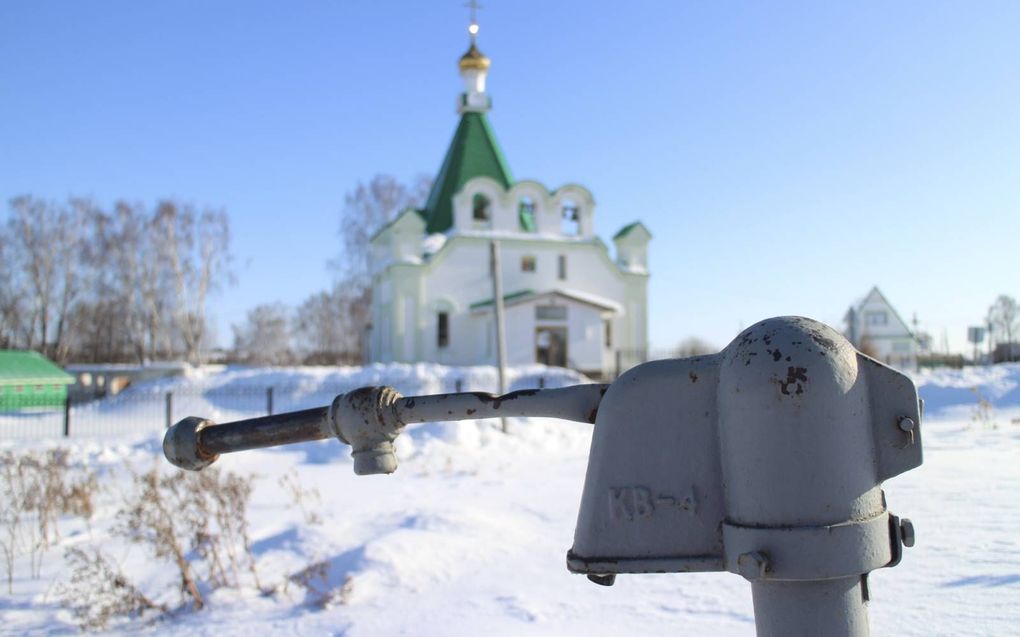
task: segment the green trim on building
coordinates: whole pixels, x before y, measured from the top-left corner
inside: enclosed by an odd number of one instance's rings
[[[29,351],[0,350],[0,411],[9,411],[33,407],[59,407],[63,405],[67,395],[67,385],[75,383],[74,377],[64,371],[58,366],[38,353]]]
[[[641,221],[635,221],[625,226],[621,229],[613,236],[613,240],[624,237],[629,234],[634,230],[639,227],[644,228],[645,232],[651,236],[651,234]]]
[[[480,176],[490,177],[508,189],[513,182],[508,165],[485,114],[476,112],[465,112],[462,116],[422,213],[427,223],[426,232],[430,234],[448,230],[453,224],[452,198],[468,180]]]
[[[519,207],[518,217],[520,230],[533,233],[537,231],[537,227],[535,221],[533,212],[526,209],[523,205]]]
[[[533,290],[527,289],[503,295],[503,299],[504,303],[511,301],[530,295],[534,294]],[[471,310],[483,308],[493,304],[494,299],[489,299],[473,303],[469,307]]]

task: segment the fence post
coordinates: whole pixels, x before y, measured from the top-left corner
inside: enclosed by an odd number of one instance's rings
[[[172,392],[167,392],[165,396],[165,410],[166,428],[169,429],[173,423],[172,418]]]
[[[273,404],[274,390],[272,386],[269,386],[266,391],[266,407],[267,415],[273,415]]]
[[[458,393],[462,392],[462,379],[459,378],[455,380],[455,392]]]
[[[538,380],[538,386],[540,389],[545,388],[545,378],[544,376],[540,376]]]
[[[615,374],[614,378],[619,378],[622,372],[622,352],[619,348],[615,352]]]
[[[70,397],[65,394],[64,404],[63,425],[63,435],[66,439],[70,434]]]

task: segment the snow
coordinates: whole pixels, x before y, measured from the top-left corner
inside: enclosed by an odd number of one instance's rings
[[[333,440],[224,456],[217,464],[233,472],[258,475],[250,511],[253,546],[262,583],[275,583],[319,560],[328,564],[326,588],[344,591],[324,607],[298,586],[268,597],[251,588],[215,590],[203,611],[177,613],[165,620],[121,622],[108,629],[115,633],[238,635],[258,634],[429,635],[507,635],[754,634],[750,588],[743,578],[727,573],[620,576],[612,588],[599,587],[565,569],[586,465],[591,426],[544,419],[510,419],[511,435],[502,435],[489,420],[415,425],[398,442],[399,470],[391,476],[354,477],[347,448]],[[1014,635],[1020,614],[1020,389],[1020,365],[926,372],[914,376],[927,406],[923,429],[925,464],[884,484],[891,511],[914,521],[918,539],[897,568],[876,570],[870,577],[872,631],[878,635]],[[146,594],[172,605],[177,602],[173,567],[111,534],[115,511],[131,488],[131,473],[161,463],[158,430],[142,435],[116,435],[93,439],[4,441],[0,447],[22,450],[65,446],[75,464],[95,468],[108,488],[89,530],[77,520],[64,520],[61,545],[46,555],[40,580],[29,579],[27,567],[19,568],[12,596],[0,591],[0,633],[27,634],[76,632],[71,615],[56,602],[54,590],[68,575],[61,556],[63,546],[99,545]],[[431,365],[394,365],[343,369],[228,369],[161,381],[130,390],[159,392],[186,384],[200,389],[195,415],[233,417],[216,402],[216,388],[276,384],[296,387],[286,408],[318,399],[328,387],[388,383],[408,394],[451,390],[454,380],[463,379],[467,389],[490,390],[495,384],[494,368],[447,368]],[[310,524],[278,480],[288,474],[320,494],[322,524]],[[511,381],[516,387],[533,386],[543,374],[551,387],[583,380],[573,374],[538,367],[513,370]],[[117,418],[116,404],[103,412]]]
[[[425,237],[422,243],[422,248],[423,252],[426,256],[430,256],[436,254],[442,249],[446,242],[447,236],[442,233],[434,233]]]

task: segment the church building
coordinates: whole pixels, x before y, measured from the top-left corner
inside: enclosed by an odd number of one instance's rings
[[[613,255],[594,231],[595,202],[591,192],[579,184],[566,184],[552,190],[534,180],[515,181],[486,115],[492,103],[486,92],[486,78],[491,62],[476,46],[477,23],[471,22],[471,48],[460,58],[459,67],[465,88],[458,101],[459,123],[423,209],[407,209],[371,238],[372,306],[366,345],[369,362],[432,362],[450,365],[497,364],[497,350],[490,243],[499,242],[508,365],[545,364],[572,368],[598,377],[613,371],[617,349],[632,355],[647,348],[648,229],[638,221],[625,226],[615,234]]]

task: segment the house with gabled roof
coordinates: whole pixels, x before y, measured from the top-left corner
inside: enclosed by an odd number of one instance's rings
[[[917,359],[920,349],[917,337],[876,285],[868,294],[849,308],[844,318],[845,328],[844,335],[858,349],[864,353],[887,364],[903,369],[912,369],[917,367]]]
[[[640,222],[630,223],[613,236],[614,256],[594,231],[595,199],[586,187],[570,183],[551,190],[536,180],[515,180],[487,117],[492,103],[484,88],[491,61],[478,50],[473,24],[470,48],[458,63],[465,88],[458,101],[459,123],[423,209],[407,209],[372,238],[370,256],[373,289],[370,326],[365,345],[370,362],[435,362],[452,365],[493,364],[497,363],[490,243],[499,242],[509,365],[537,363],[569,367],[594,375],[604,375],[614,367],[616,350],[639,351],[647,348],[648,229]]]

